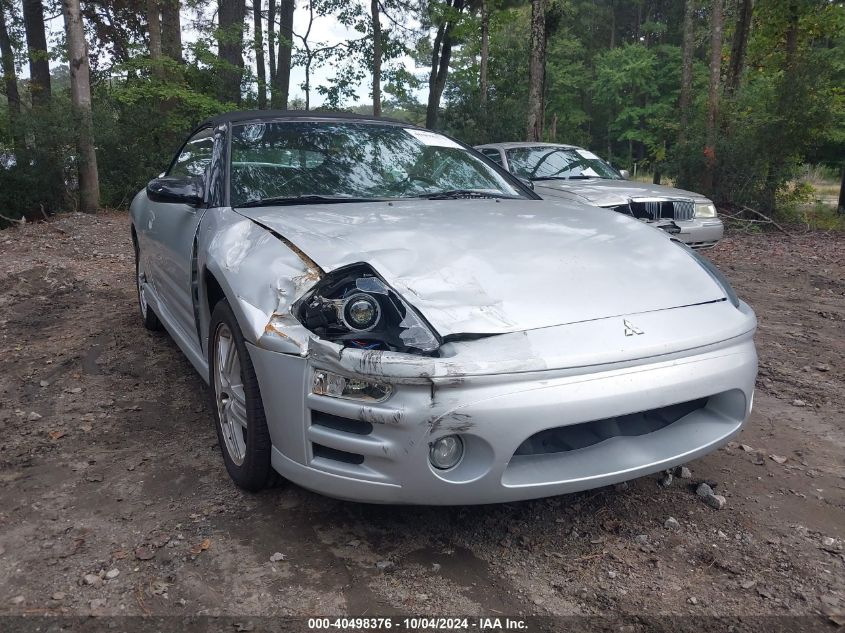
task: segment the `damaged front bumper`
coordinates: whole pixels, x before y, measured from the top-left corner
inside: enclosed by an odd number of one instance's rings
[[[684,221],[677,221],[676,224],[680,227],[681,231],[676,237],[692,248],[709,248],[715,245],[724,236],[724,225],[721,219],[717,218],[710,218],[708,219],[695,219]]]
[[[724,225],[721,219],[717,218],[700,219],[695,218],[690,220],[673,220],[649,221],[648,223],[659,228],[664,228],[667,224],[670,228],[669,233],[692,248],[697,249],[711,248],[724,236]]]
[[[258,376],[273,446],[273,466],[279,473],[299,485],[333,497],[370,502],[444,505],[495,503],[567,493],[627,480],[692,460],[720,446],[738,432],[750,412],[757,362],[753,341],[754,315],[744,303],[738,311],[726,302],[630,316],[647,336],[626,337],[620,329],[621,317],[445,345],[440,358],[352,349],[312,338],[305,354],[287,354],[250,344],[248,348]],[[312,389],[316,371],[390,384],[390,396],[379,403],[315,394]],[[435,468],[429,460],[431,442],[447,435],[459,435],[465,451],[459,463],[448,471]],[[687,323],[686,335],[677,335],[679,321]]]

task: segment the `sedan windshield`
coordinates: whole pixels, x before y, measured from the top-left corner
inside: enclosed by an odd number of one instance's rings
[[[519,188],[473,153],[446,137],[430,131],[390,124],[336,121],[309,121],[305,122],[262,122],[234,125],[232,129],[230,189],[231,206],[256,206],[264,204],[352,202],[372,200],[421,197],[443,199],[491,197],[521,197],[525,195]]]
[[[515,148],[507,150],[507,157],[511,172],[521,177],[533,180],[560,179],[585,179],[590,178],[621,179],[619,173],[605,161],[591,152],[578,148],[565,148],[544,146]]]

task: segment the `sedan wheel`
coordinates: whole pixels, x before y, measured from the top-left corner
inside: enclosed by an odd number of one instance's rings
[[[228,473],[238,486],[247,490],[256,491],[275,483],[279,479],[271,465],[271,455],[272,447],[257,378],[242,334],[231,308],[226,300],[222,300],[215,307],[211,317],[209,354],[210,392],[218,439]]]

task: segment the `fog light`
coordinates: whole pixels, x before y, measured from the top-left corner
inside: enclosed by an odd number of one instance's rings
[[[355,378],[350,378],[327,371],[320,370],[315,372],[312,387],[312,393],[318,395],[376,402],[386,399],[391,393],[390,385],[372,382]]]
[[[463,442],[459,436],[455,435],[450,435],[439,438],[430,445],[430,462],[434,467],[442,470],[446,470],[454,467],[461,461],[464,451],[464,447]]]

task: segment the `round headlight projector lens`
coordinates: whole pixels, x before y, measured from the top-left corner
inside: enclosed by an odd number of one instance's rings
[[[366,331],[372,329],[378,324],[380,317],[380,307],[378,302],[368,294],[358,293],[346,299],[343,305],[343,319],[346,325],[351,329],[357,331]]]
[[[447,435],[436,440],[431,444],[430,451],[430,462],[436,469],[446,470],[454,467],[461,461],[464,451],[464,444],[460,437],[456,435]]]

